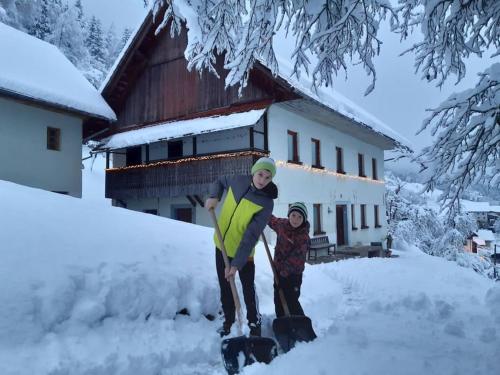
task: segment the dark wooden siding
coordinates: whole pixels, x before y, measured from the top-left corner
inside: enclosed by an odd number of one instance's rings
[[[184,58],[184,51],[187,44],[185,31],[175,38],[171,38],[169,32],[165,29],[156,39],[148,54],[148,63],[133,84],[120,108],[116,108],[118,119],[115,130],[125,127],[148,124],[186,117],[191,117],[195,114],[240,104],[272,99],[271,95],[251,81],[245,89],[243,97],[238,97],[238,87],[225,90],[225,78],[226,74],[223,69],[223,57],[218,57],[217,66],[221,75],[220,79],[211,73],[205,72],[201,75],[194,70],[189,72],[187,68],[187,62]]]

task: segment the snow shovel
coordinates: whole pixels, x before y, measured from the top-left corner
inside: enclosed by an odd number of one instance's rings
[[[270,363],[277,354],[277,344],[272,338],[258,337],[247,337],[242,334],[242,320],[241,305],[235,283],[234,276],[229,281],[234,301],[236,313],[238,332],[239,337],[223,339],[221,346],[221,352],[223,361],[225,368],[229,374],[237,374],[241,367],[249,365],[256,361],[259,362]],[[217,221],[214,210],[210,209],[210,215],[213,221],[217,236],[218,237],[226,269],[228,269],[230,266],[222,236]]]
[[[279,279],[269,248],[267,241],[263,233],[262,235],[262,239],[264,243],[267,255],[274,275],[274,279],[277,287],[280,299],[285,315],[285,316],[274,319],[273,324],[273,330],[277,340],[284,352],[287,352],[294,347],[296,342],[308,342],[313,340],[317,337],[312,327],[312,323],[309,317],[300,315],[291,315],[283,291],[279,285]]]

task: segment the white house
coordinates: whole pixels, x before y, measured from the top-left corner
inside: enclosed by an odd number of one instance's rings
[[[149,15],[135,33],[101,89],[102,95],[116,112],[118,120],[101,140],[100,150],[108,152],[108,168],[106,172],[106,196],[122,207],[210,226],[208,214],[202,206],[209,184],[221,175],[249,173],[252,164],[260,156],[269,155],[276,160],[278,168],[275,181],[279,189],[279,196],[275,203],[274,215],[286,216],[288,205],[297,200],[307,204],[312,226],[311,235],[326,234],[339,245],[355,245],[384,241],[386,234],[384,171],[384,151],[407,145],[404,139],[385,125],[338,94],[328,89],[313,93],[308,82],[292,80],[285,63],[281,62],[279,77],[274,77],[264,65],[259,64],[252,70],[248,84],[240,98],[237,88],[225,89],[222,61],[216,62],[222,78],[206,73],[188,72],[183,54],[186,43],[186,32],[172,39],[166,29],[156,36],[153,18]],[[96,124],[89,124],[97,131]]]
[[[81,197],[81,165],[82,125],[84,120],[91,118],[107,121],[117,120],[115,114],[95,88],[90,84],[70,61],[54,46],[8,26],[0,22],[0,179],[77,197]]]
[[[500,219],[500,205],[493,205],[488,202],[480,202],[464,200],[461,200],[461,205],[464,211],[472,215],[477,221],[479,228],[488,229],[493,229],[495,221]]]
[[[493,247],[496,240],[495,235],[492,231],[483,229],[481,229],[477,231],[478,237],[484,241],[484,246],[488,249],[493,251]]]

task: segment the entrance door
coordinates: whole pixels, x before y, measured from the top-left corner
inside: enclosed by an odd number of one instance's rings
[[[193,221],[192,209],[190,208],[175,208],[174,211],[174,219],[181,221],[192,223]]]
[[[346,244],[346,230],[345,232],[346,224],[347,206],[345,205],[337,205],[336,208],[336,218],[337,240],[337,246],[347,245]]]

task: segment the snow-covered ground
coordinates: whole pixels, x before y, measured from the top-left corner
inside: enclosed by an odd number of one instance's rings
[[[109,202],[96,199],[78,199],[0,181],[0,374],[95,375],[224,374],[220,353],[220,339],[215,331],[221,323],[218,314],[218,290],[215,272],[212,229],[109,206]],[[425,254],[410,246],[394,251],[395,258],[349,260],[306,267],[301,302],[319,337],[313,343],[301,344],[287,354],[282,354],[269,365],[256,364],[244,369],[244,374],[468,374],[498,374],[500,353],[500,285],[452,262]],[[272,335],[270,328],[273,317],[272,275],[261,244],[256,251],[257,270],[256,281],[261,311],[264,315],[264,335]],[[187,308],[189,316],[178,313]]]

